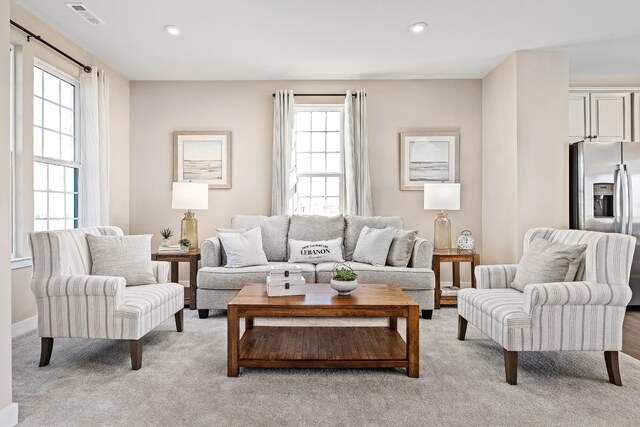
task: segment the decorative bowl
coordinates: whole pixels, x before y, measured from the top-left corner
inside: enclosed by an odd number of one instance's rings
[[[352,281],[341,281],[332,279],[330,282],[331,287],[338,292],[339,295],[350,295],[351,292],[357,288],[358,284],[357,279]]]

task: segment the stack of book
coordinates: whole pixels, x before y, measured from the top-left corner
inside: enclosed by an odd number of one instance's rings
[[[158,249],[158,253],[180,253],[180,245],[173,245],[169,246],[160,246]]]
[[[302,295],[306,295],[306,282],[301,273],[301,268],[300,266],[288,264],[289,265],[272,265],[271,268],[270,274],[267,278],[267,292],[268,296],[281,296]]]

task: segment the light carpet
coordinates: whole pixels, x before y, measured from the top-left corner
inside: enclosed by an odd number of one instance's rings
[[[454,307],[434,312],[433,320],[420,320],[420,379],[408,378],[403,370],[344,370],[242,369],[239,378],[226,377],[226,317],[218,315],[205,320],[197,318],[197,312],[185,310],[185,332],[176,333],[173,317],[143,338],[143,368],[138,371],[130,370],[129,343],[101,340],[56,339],[50,366],[39,368],[39,339],[34,332],[13,341],[14,400],[20,404],[20,420],[23,426],[36,425],[94,426],[98,425],[157,426],[265,425],[522,425],[637,425],[640,414],[640,362],[624,354],[620,355],[623,388],[608,383],[602,352],[524,353],[520,355],[519,384],[513,387],[505,383],[501,348],[470,325],[465,342],[456,340],[457,313]],[[258,319],[255,324],[384,324],[384,319]],[[399,329],[404,332],[404,323],[399,321]]]

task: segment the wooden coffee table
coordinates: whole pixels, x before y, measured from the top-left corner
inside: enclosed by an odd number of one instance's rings
[[[362,284],[349,296],[340,296],[327,284],[311,284],[307,286],[307,294],[303,296],[267,297],[265,284],[251,284],[245,286],[228,305],[228,377],[238,377],[240,367],[285,368],[371,368],[394,367],[406,368],[408,377],[419,378],[419,305],[395,286],[378,284]],[[255,317],[388,317],[388,327],[350,327],[254,326]],[[397,317],[406,317],[406,343],[397,330]],[[245,318],[245,333],[240,337],[239,318]]]

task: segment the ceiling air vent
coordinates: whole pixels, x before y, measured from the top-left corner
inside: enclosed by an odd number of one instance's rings
[[[92,25],[105,25],[105,22],[99,18],[96,14],[87,8],[84,4],[80,3],[66,3],[66,5],[83,19],[87,22]]]

